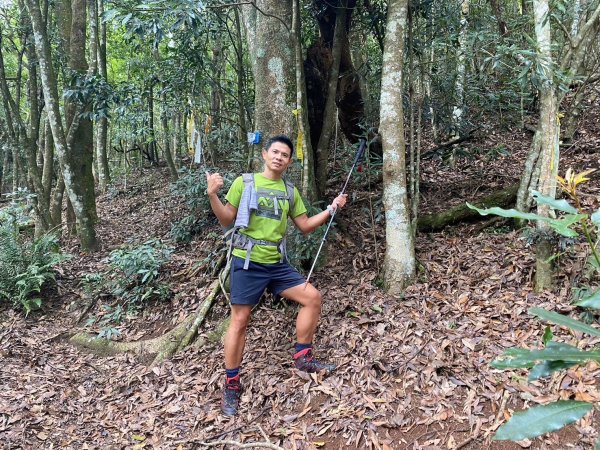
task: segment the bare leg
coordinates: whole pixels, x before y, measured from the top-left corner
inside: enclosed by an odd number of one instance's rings
[[[296,324],[297,342],[306,344],[312,343],[319,318],[321,310],[321,294],[310,282],[306,287],[302,284],[285,290],[281,292],[281,296],[294,301],[300,304],[301,308],[298,314]]]
[[[246,331],[249,321],[252,306],[248,305],[231,305],[231,319],[224,342],[225,368],[230,369],[240,367],[242,361],[246,337]]]

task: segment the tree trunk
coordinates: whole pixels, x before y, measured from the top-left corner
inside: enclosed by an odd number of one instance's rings
[[[249,155],[249,146],[247,136],[248,128],[246,120],[245,93],[245,72],[242,36],[242,32],[238,9],[234,7],[235,35],[234,48],[236,55],[235,65],[236,71],[236,81],[238,114],[239,136],[239,140],[242,146],[244,156],[245,155]]]
[[[170,171],[172,181],[176,181],[178,178],[178,173],[174,163],[171,148],[171,134],[169,128],[168,120],[167,101],[166,93],[162,95],[163,106],[163,110],[161,116],[161,122],[163,130],[164,136],[164,153],[166,161]]]
[[[404,34],[406,29],[408,0],[391,0],[388,4],[388,13],[386,29],[382,71],[380,114],[381,120],[380,128],[383,146],[383,199],[386,221],[386,253],[384,265],[384,283],[388,293],[399,294],[414,279],[416,266],[414,248],[414,241],[411,225],[407,191],[405,159],[404,123],[403,108],[403,68]]]
[[[419,231],[438,231],[450,225],[471,220],[480,220],[482,217],[478,212],[469,208],[464,202],[447,210],[438,213],[423,215],[418,218],[417,225]],[[474,201],[468,200],[472,204],[480,208],[500,207],[505,208],[514,205],[518,188],[518,184],[515,184]]]
[[[469,13],[469,0],[462,0],[461,5],[461,12],[460,31],[458,41],[459,45],[457,57],[457,72],[455,86],[455,104],[452,115],[453,123],[453,135],[460,136],[462,133],[464,118],[465,100],[464,96],[466,81],[466,56],[468,51],[467,46],[468,19]]]
[[[540,136],[540,169],[538,189],[541,194],[554,198],[556,193],[556,176],[558,172],[559,158],[559,147],[558,143],[559,127],[557,116],[558,111],[557,90],[553,77],[552,67],[551,36],[548,0],[534,0],[533,4],[535,23],[535,30],[538,47],[538,57],[547,64],[546,77],[539,90],[540,102],[540,117],[537,132]],[[553,270],[549,260],[552,250],[549,242],[545,239],[541,239],[536,248],[536,265],[535,288],[538,292],[551,288],[553,283]],[[539,204],[537,208],[538,214],[547,217],[552,213],[548,205]],[[537,227],[540,232],[549,231],[549,227],[544,221],[537,221]]]
[[[271,136],[282,133],[289,133],[292,129],[292,113],[294,106],[292,93],[294,92],[293,61],[294,54],[290,35],[291,31],[287,24],[291,23],[292,15],[292,0],[256,0],[256,5],[260,11],[252,5],[243,6],[243,16],[248,46],[250,51],[255,84],[255,128],[261,131],[263,141],[268,140]],[[259,164],[253,163],[254,170],[258,170],[263,161],[259,157],[260,147],[255,147],[253,154]],[[287,174],[298,177],[291,166]]]
[[[45,129],[44,156],[44,162],[42,176],[43,194],[45,198],[45,201],[48,206],[49,217],[51,218],[51,196],[52,184],[54,173],[54,143],[50,126],[49,121],[46,119],[44,123]],[[49,225],[52,221],[50,218]]]
[[[327,85],[327,94],[323,117],[323,122],[321,132],[316,150],[316,165],[315,169],[316,177],[317,194],[319,199],[324,199],[326,184],[328,177],[328,170],[329,150],[334,127],[337,119],[336,108],[336,95],[338,83],[340,62],[342,50],[343,42],[346,37],[346,8],[343,6],[336,11],[336,16],[335,29],[332,44],[332,61],[329,73],[329,79]]]
[[[303,147],[296,149],[298,158],[301,151],[303,158],[301,158],[302,168],[302,175],[301,192],[303,196],[313,202],[317,199],[317,191],[315,179],[313,157],[313,150],[310,139],[310,127],[308,119],[308,114],[306,88],[303,61],[304,61],[301,44],[301,21],[299,0],[293,0],[293,22],[295,58],[296,90],[296,105],[298,128],[298,142],[297,147]]]
[[[69,131],[69,136],[65,133],[61,117],[57,84],[51,57],[50,48],[38,0],[27,0],[26,4],[31,18],[35,40],[36,49],[39,61],[42,84],[47,112],[55,143],[56,152],[61,162],[64,175],[65,187],[72,203],[77,217],[79,238],[82,251],[92,251],[98,248],[94,226],[94,217],[95,203],[86,194],[85,184],[86,180],[81,180],[81,171],[75,170],[78,158],[72,158],[73,150],[68,144],[75,132],[72,128],[78,125],[80,118],[79,110],[74,115],[73,122]],[[91,173],[91,163],[89,169]]]
[[[106,193],[108,186],[111,182],[109,165],[107,151],[108,153],[108,119],[105,117],[100,117],[97,122],[96,153],[100,191]],[[100,20],[98,37],[97,56],[99,75],[106,81],[108,81],[107,74],[107,66],[106,25],[104,21]],[[99,0],[98,7],[98,15],[101,16],[104,12],[104,0]]]

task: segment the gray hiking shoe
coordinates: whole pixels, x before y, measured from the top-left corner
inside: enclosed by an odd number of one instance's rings
[[[222,412],[225,416],[232,416],[236,415],[239,407],[240,400],[242,389],[239,379],[239,377],[231,379],[226,382],[223,392],[223,396],[221,408]]]
[[[336,364],[325,363],[321,362],[314,358],[312,353],[312,349],[308,348],[299,352],[294,355],[294,362],[296,369],[309,373],[322,373],[329,374],[336,368]]]

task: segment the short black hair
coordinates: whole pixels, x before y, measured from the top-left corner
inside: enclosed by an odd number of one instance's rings
[[[273,136],[267,141],[265,148],[267,150],[270,148],[273,143],[278,142],[282,143],[286,145],[290,148],[291,152],[290,154],[290,158],[292,158],[294,150],[293,144],[289,137],[285,135],[281,134]]]

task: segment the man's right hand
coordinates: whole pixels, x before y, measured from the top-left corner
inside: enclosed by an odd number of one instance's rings
[[[213,195],[218,193],[224,184],[222,176],[218,173],[209,174],[211,173],[205,171],[207,183],[207,195]]]

